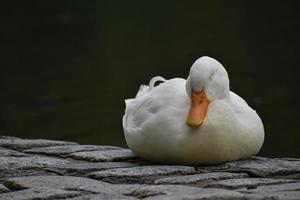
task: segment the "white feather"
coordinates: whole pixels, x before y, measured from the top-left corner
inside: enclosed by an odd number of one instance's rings
[[[202,61],[198,59],[193,66],[187,81],[183,79],[178,78],[166,80],[161,77],[156,77],[151,80],[149,86],[141,86],[135,99],[126,100],[126,110],[123,119],[123,126],[126,140],[129,147],[134,153],[143,158],[149,160],[167,163],[188,164],[208,164],[217,163],[244,158],[254,155],[259,151],[263,143],[264,137],[264,128],[261,120],[255,111],[247,105],[243,99],[229,90],[229,81],[226,71],[220,63],[209,57],[201,57]],[[199,90],[202,86],[208,94],[209,104],[205,119],[201,126],[197,128],[191,128],[185,124],[190,104],[189,94],[191,87],[195,87]],[[156,81],[165,81],[159,85],[154,87]],[[214,73],[215,78],[208,77]]]

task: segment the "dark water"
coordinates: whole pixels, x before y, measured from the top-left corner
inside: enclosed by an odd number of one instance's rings
[[[182,3],[185,1],[159,1],[155,2],[129,1],[110,2],[98,1],[53,1],[12,1],[1,6],[0,29],[0,64],[1,68],[0,79],[0,134],[31,138],[46,138],[77,141],[81,143],[118,145],[126,146],[121,125],[121,119],[124,112],[124,99],[134,97],[140,83],[147,83],[152,76],[161,75],[167,78],[187,76],[189,68],[195,59],[203,55],[208,55],[216,58],[225,66],[229,74],[231,89],[245,99],[259,114],[264,122],[266,137],[261,155],[270,156],[300,157],[299,98],[300,72],[299,65],[300,36],[299,1],[256,1],[198,1]]]

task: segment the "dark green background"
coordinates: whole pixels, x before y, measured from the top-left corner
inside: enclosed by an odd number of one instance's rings
[[[121,119],[124,112],[124,99],[134,97],[141,83],[147,83],[153,76],[160,75],[166,78],[179,77],[185,78],[193,61],[203,55],[209,55],[219,60],[226,68],[229,74],[231,89],[245,99],[259,114],[264,122],[266,136],[264,145],[260,155],[278,157],[300,157],[300,146],[299,88],[300,82],[299,71],[299,24],[299,1],[138,1],[65,1],[43,0],[45,1],[10,1],[0,7],[0,64],[1,68],[0,79],[0,134],[31,138],[45,138],[76,141],[82,143],[99,144],[126,145],[121,124]]]

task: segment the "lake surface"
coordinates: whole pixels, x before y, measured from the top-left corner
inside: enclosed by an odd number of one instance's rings
[[[1,93],[0,104],[0,134],[29,138],[45,138],[75,141],[86,144],[106,144],[126,146],[121,121],[125,108],[124,99],[134,97],[140,84],[146,84],[153,76],[160,75],[166,78],[180,77],[186,78],[191,65],[199,56],[208,55],[220,61],[228,71],[231,90],[243,97],[253,109],[257,111],[264,123],[266,136],[264,145],[260,155],[276,157],[300,157],[299,98],[300,73],[299,64],[300,36],[299,4],[295,1],[278,2],[274,1],[257,3],[232,1],[197,1],[185,4],[181,1],[169,1],[148,3],[137,1],[124,2],[82,1],[21,1],[17,4],[9,3],[1,8],[0,27],[1,44],[0,48],[1,58],[0,89]]]

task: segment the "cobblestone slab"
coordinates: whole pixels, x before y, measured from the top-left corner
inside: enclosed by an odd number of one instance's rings
[[[206,189],[194,187],[177,185],[161,185],[157,186],[145,186],[138,189],[132,192],[131,195],[132,195],[139,198],[154,199],[189,199],[242,199],[246,196],[244,194],[234,191],[225,190],[221,189]]]
[[[273,185],[277,184],[286,183],[297,182],[296,180],[282,179],[262,178],[241,178],[237,179],[232,179],[216,181],[209,184],[205,187],[214,187],[223,188],[234,189],[243,188],[245,187],[249,189],[253,188],[257,188],[258,186],[265,185]]]
[[[115,194],[119,192],[113,188],[115,187],[111,184],[100,181],[87,178],[78,177],[70,176],[33,176],[29,177],[22,177],[12,178],[8,179],[5,183],[5,185],[9,186],[9,188],[17,189],[30,188],[35,188],[41,186],[43,186],[56,189],[62,189],[70,191],[70,190],[75,191],[83,191],[91,193],[92,193]]]
[[[42,169],[36,169],[32,168],[34,169],[16,169],[4,170],[0,170],[0,179],[2,179],[14,177],[18,177],[33,176],[42,176],[53,175],[57,175],[56,173],[47,171]]]
[[[7,170],[14,169],[23,169],[38,168],[54,166],[67,164],[72,162],[67,160],[58,158],[53,158],[41,156],[32,156],[28,157],[0,157],[0,170],[3,169],[9,169]]]
[[[67,160],[63,159],[53,158],[38,156],[32,156],[28,157],[0,157],[0,178],[6,178],[23,176],[44,175],[53,175],[53,173],[45,170],[46,167],[50,167],[60,165],[62,166],[66,164],[70,164],[71,162]]]
[[[94,195],[87,195],[71,198],[67,198],[67,200],[137,200],[137,198],[131,197],[130,196],[118,195],[101,194],[96,194]]]
[[[299,178],[300,170],[300,159],[287,160],[285,159],[276,159],[260,157],[253,157],[248,159],[235,161],[236,162],[228,162],[224,164],[213,166],[199,166],[197,170],[204,171],[220,171],[247,172],[259,177],[269,177],[273,176],[280,177],[285,177],[289,174],[289,178]]]
[[[23,150],[32,148],[37,147],[42,147],[64,145],[72,145],[77,144],[73,142],[57,141],[41,139],[31,140],[33,139],[21,139],[9,138],[7,139],[3,138],[5,139],[0,139],[0,146],[5,147],[6,147],[17,150]]]
[[[251,198],[252,197],[258,197],[256,196],[262,197],[265,199],[269,198],[272,199],[277,199],[290,200],[294,199],[295,200],[299,200],[300,198],[300,182],[295,182],[297,183],[274,184],[270,185],[258,186],[252,189],[245,189],[239,190],[239,191],[244,193]]]
[[[80,145],[70,142],[43,140],[25,140],[13,137],[0,136],[0,200],[29,200],[43,199],[47,200],[60,199],[82,200],[115,199],[143,199],[147,200],[170,199],[180,200],[218,199],[256,200],[265,199],[300,199],[300,158],[275,158],[253,157],[247,159],[224,163],[219,165],[203,166],[161,165],[154,163],[143,161],[132,154],[130,150],[118,147],[90,145]]]
[[[299,200],[300,195],[300,191],[280,191],[282,192],[265,193],[261,194],[249,195],[249,198],[254,197],[260,196],[258,195],[264,196],[264,199],[274,199],[291,200]]]
[[[71,191],[67,191],[59,189],[56,189],[44,187],[37,187],[35,188],[22,190],[8,193],[1,194],[0,196],[0,200],[45,200],[56,199],[60,199],[77,196],[81,194],[79,192]]]
[[[0,148],[0,157],[21,157],[30,156],[26,154],[18,151],[7,149],[2,148],[1,150]]]
[[[90,145],[65,145],[63,146],[55,146],[38,148],[34,148],[26,150],[23,152],[29,153],[33,153],[50,155],[59,156],[64,156],[67,154],[75,153],[78,152],[95,151],[100,150],[104,150],[121,149],[120,147],[108,146]]]
[[[80,160],[84,160],[93,162],[98,161],[106,162],[113,161],[119,161],[133,159],[137,158],[130,150],[126,149],[120,149],[118,150],[112,150],[98,151],[80,152],[69,154],[69,157]]]
[[[297,182],[295,183],[276,184],[263,186],[259,186],[254,189],[249,189],[246,191],[250,192],[254,192],[263,193],[268,192],[268,193],[272,192],[289,191],[300,191],[300,182]]]
[[[166,165],[155,165],[151,166],[145,166],[126,168],[120,168],[101,171],[91,173],[89,176],[90,177],[98,179],[112,183],[122,183],[126,182],[135,183],[142,183],[147,182],[155,177],[165,176],[169,175],[190,174],[195,173],[195,171],[193,167],[186,166]]]
[[[239,173],[221,172],[215,172],[211,173],[207,173],[190,175],[185,175],[172,177],[168,177],[156,180],[154,183],[157,184],[192,184],[201,183],[206,181],[219,180],[228,179],[241,178],[248,177],[248,174],[244,173]]]
[[[59,164],[50,166],[45,168],[46,170],[54,172],[61,175],[84,175],[84,174],[96,171],[104,170],[108,169],[121,168],[134,167],[139,165],[137,163],[121,162],[83,162],[73,163],[74,162],[60,165]]]

